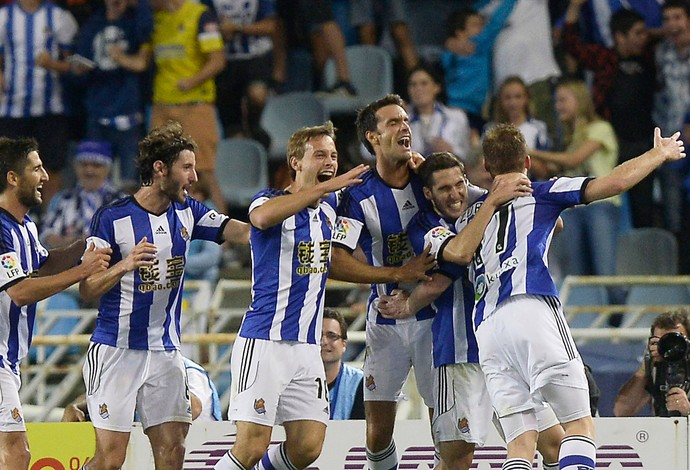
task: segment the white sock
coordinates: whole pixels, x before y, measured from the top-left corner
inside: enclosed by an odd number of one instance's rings
[[[216,464],[213,468],[216,470],[247,470],[232,453],[228,450],[223,456]]]
[[[562,439],[559,455],[560,470],[594,470],[596,458],[596,448],[595,444],[590,438],[583,436],[570,436]]]
[[[559,470],[559,464],[558,462],[552,463],[547,463],[543,462],[543,470]]]
[[[368,468],[370,470],[397,470],[398,465],[397,453],[395,443],[393,439],[387,448],[377,453],[373,453],[368,449],[366,449],[366,453]]]
[[[519,458],[513,458],[506,460],[502,466],[502,470],[532,470],[532,463],[527,460]]]
[[[285,447],[285,442],[282,442],[280,445],[271,447],[264,455],[255,467],[258,470],[298,470],[289,460]]]
[[[441,459],[440,450],[438,446],[439,445],[436,445],[434,451],[434,461],[433,468],[435,469],[440,468],[441,463]]]

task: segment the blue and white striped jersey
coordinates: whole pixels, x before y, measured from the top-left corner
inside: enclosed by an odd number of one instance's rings
[[[160,215],[150,213],[139,205],[133,196],[119,199],[97,211],[92,221],[87,246],[93,242],[98,247],[112,247],[111,266],[125,258],[144,237],[158,248],[154,266],[142,267],[123,276],[119,283],[101,297],[96,325],[91,341],[96,342],[119,348],[145,350],[175,350],[180,348],[180,320],[184,269],[190,242],[195,239],[222,242],[224,228],[228,217],[208,208],[191,197],[187,197],[184,203],[172,202],[168,210]]]
[[[26,12],[17,1],[0,9],[0,48],[4,69],[4,84],[0,101],[0,116],[18,118],[63,113],[64,109],[61,86],[58,74],[35,65],[35,58],[42,52],[48,52],[55,61],[59,58],[59,51],[70,47],[78,29],[78,25],[72,14],[48,1],[42,1],[39,9],[32,13]]]
[[[531,196],[519,197],[501,207],[493,216],[484,233],[484,237],[471,266],[471,275],[475,290],[474,326],[476,330],[483,320],[492,314],[500,303],[513,295],[530,294],[556,297],[558,292],[549,272],[547,255],[557,220],[561,212],[567,208],[582,203],[582,192],[590,179],[585,177],[569,178],[563,177],[552,181],[532,183],[533,192]],[[468,223],[477,211],[484,198],[469,208],[455,226],[458,232]]]
[[[426,207],[428,203],[423,194],[421,179],[416,174],[412,174],[409,182],[403,189],[394,188],[386,184],[372,168],[362,175],[362,183],[346,188],[341,202],[338,208],[338,220],[333,239],[334,243],[342,245],[351,250],[360,245],[366,256],[369,264],[373,266],[400,266],[413,257],[413,251],[408,239],[405,229],[412,218],[422,208]],[[384,319],[377,311],[378,300],[381,295],[390,294],[392,290],[399,287],[397,283],[372,284],[372,294],[369,299],[367,321],[374,321],[380,324],[388,324],[427,319],[433,317],[433,312],[428,310],[420,311],[414,318],[403,320]],[[400,287],[410,290],[414,285]]]
[[[14,373],[18,374],[18,364],[26,355],[31,343],[37,304],[30,304],[20,307],[14,304],[6,291],[11,285],[24,278],[36,275],[38,270],[47,260],[48,252],[39,241],[36,224],[26,215],[21,223],[5,210],[0,209],[0,361],[0,367],[9,367]]]
[[[432,325],[434,367],[438,368],[443,365],[472,362],[479,363],[478,348],[472,325],[472,311],[474,303],[474,292],[467,275],[467,268],[453,263],[439,261],[437,271],[455,282],[427,308],[433,308],[435,314]],[[432,251],[436,256],[442,249],[442,245],[455,235],[454,222],[447,221],[431,208],[427,208],[420,211],[412,220],[406,229],[415,254],[421,254],[427,245],[432,245]]]
[[[321,337],[325,287],[331,255],[331,237],[335,221],[336,196],[332,195],[320,202],[317,208],[308,207],[287,218],[281,223],[264,230],[251,226],[250,238],[252,259],[252,299],[250,307],[243,320],[239,333],[241,337],[280,341],[296,341],[318,345]],[[258,193],[249,207],[249,213],[272,198],[285,195],[285,190],[265,189]]]

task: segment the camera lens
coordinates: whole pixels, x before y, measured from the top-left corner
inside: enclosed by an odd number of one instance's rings
[[[671,362],[675,362],[683,360],[688,356],[688,342],[684,336],[677,332],[672,332],[664,335],[659,339],[658,348],[659,355],[663,358],[664,361]]]

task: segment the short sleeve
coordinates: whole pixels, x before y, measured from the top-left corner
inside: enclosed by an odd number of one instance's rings
[[[197,36],[201,51],[205,53],[209,53],[222,50],[224,45],[218,21],[216,15],[210,10],[208,9],[200,15],[198,26],[198,36]]]

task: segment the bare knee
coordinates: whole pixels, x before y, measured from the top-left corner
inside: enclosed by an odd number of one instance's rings
[[[28,446],[24,445],[22,446],[16,446],[10,449],[3,449],[0,452],[0,468],[11,470],[15,469],[18,470],[24,470],[29,468],[31,456]]]
[[[296,442],[286,442],[286,450],[291,463],[299,469],[303,469],[307,467],[317,459],[321,453],[324,440],[312,439],[302,440]]]

